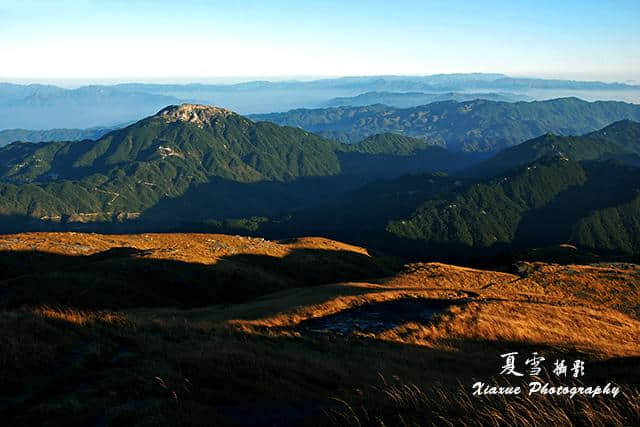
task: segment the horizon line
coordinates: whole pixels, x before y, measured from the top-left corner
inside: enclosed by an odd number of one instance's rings
[[[120,84],[167,84],[186,85],[190,84],[217,85],[233,85],[246,83],[263,82],[273,83],[282,82],[309,82],[325,80],[333,80],[351,78],[376,78],[405,77],[412,78],[444,76],[485,75],[499,75],[506,78],[593,83],[618,84],[632,86],[640,86],[640,80],[630,79],[611,80],[599,78],[589,78],[563,77],[557,74],[523,73],[516,73],[510,74],[502,72],[452,72],[426,74],[412,73],[384,74],[348,74],[292,75],[260,75],[212,76],[175,76],[157,77],[153,76],[83,77],[22,77],[0,76],[0,83],[23,85],[39,84],[44,85],[62,85],[61,87],[69,89],[91,86],[112,86]],[[65,82],[72,85],[64,87]]]

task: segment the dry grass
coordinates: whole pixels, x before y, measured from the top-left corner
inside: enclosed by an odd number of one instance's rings
[[[545,294],[557,298],[563,298],[572,297],[579,300],[583,303],[607,306],[626,313],[640,319],[640,266],[636,264],[618,263],[587,265],[563,265],[539,263],[526,263],[527,275],[522,281],[523,287],[534,283],[543,289]]]
[[[476,291],[491,286],[498,284],[510,283],[517,280],[519,276],[512,274],[487,270],[482,270],[439,263],[418,263],[408,264],[403,271],[399,274],[383,281],[384,285],[396,287],[431,288],[442,289],[460,289]]]
[[[181,234],[177,233],[155,234],[105,235],[90,233],[60,232],[49,232],[45,233],[26,233],[10,235],[0,235],[0,251],[37,251],[47,253],[65,255],[90,255],[116,248],[134,248],[144,252],[139,256],[148,259],[166,260],[205,264],[214,264],[224,257],[241,254],[264,255],[277,258],[283,258],[297,249],[311,249],[333,251],[346,251],[369,256],[368,251],[363,248],[320,237],[308,237],[278,242],[257,238],[216,234]]]
[[[587,352],[599,357],[640,356],[640,321],[628,315],[640,297],[624,296],[629,302],[623,312],[610,308],[611,304],[580,298],[576,286],[552,285],[545,281],[546,286],[538,285],[533,278],[522,279],[510,274],[435,264],[411,264],[408,269],[397,276],[380,282],[385,284],[349,283],[282,292],[269,299],[235,307],[233,324],[238,325],[246,332],[262,333],[264,327],[277,329],[281,333],[287,333],[286,327],[294,327],[304,320],[326,316],[354,307],[394,299],[412,297],[468,302],[463,306],[452,306],[446,313],[430,324],[409,323],[378,334],[378,339],[439,348],[453,348],[456,342],[478,341],[499,342],[519,342],[535,345],[548,345]],[[549,267],[556,275],[558,270],[569,269],[576,272],[571,276],[573,281],[578,283],[583,270],[587,276],[585,285],[598,280],[591,277],[593,269],[588,266]],[[610,275],[608,279],[611,287],[622,286],[628,279],[623,270],[619,277]],[[538,272],[538,280],[545,276]]]
[[[606,309],[597,310],[587,307],[559,306],[535,303],[508,301],[490,301],[470,304],[463,309],[456,309],[436,323],[430,325],[408,324],[381,334],[381,338],[422,345],[434,345],[469,340],[479,340],[497,342],[520,342],[532,345],[546,345],[568,350],[577,350],[602,357],[640,356],[640,322],[614,310]]]
[[[98,311],[83,311],[64,308],[54,308],[46,306],[41,306],[30,311],[35,315],[39,317],[80,326],[94,325],[99,324],[106,326],[118,327],[123,326],[129,326],[132,324],[122,312]]]
[[[476,397],[465,387],[453,392],[440,386],[430,387],[426,389],[414,384],[400,383],[389,383],[385,381],[383,385],[372,387],[364,392],[359,400],[364,403],[351,403],[337,398],[338,406],[328,412],[331,424],[343,426],[494,426],[544,426],[575,425],[606,427],[622,427],[640,424],[640,390],[623,391],[614,399],[580,396],[575,397],[559,396],[552,398],[523,394],[506,398],[500,397]]]
[[[310,424],[367,425],[566,425],[633,425],[639,423],[638,360],[640,353],[640,322],[637,316],[640,267],[633,265],[568,265],[532,263],[519,275],[432,263],[408,264],[399,274],[368,281],[354,281],[282,290],[235,304],[186,309],[167,307],[96,310],[44,305],[0,311],[0,419],[5,414],[13,425],[203,425],[246,424],[256,421],[248,415],[253,405],[290,423],[292,413],[278,405],[293,402],[321,402],[327,416],[310,412]],[[301,248],[353,253],[370,258],[366,250],[328,240],[311,238],[278,243],[230,236],[206,235],[162,235],[108,236],[66,233],[0,236],[2,250],[35,250],[46,253],[85,255],[119,247],[133,247],[145,250],[138,257],[216,266],[231,254],[263,254],[273,258],[288,257]],[[487,381],[499,373],[500,354],[506,351],[539,351],[548,356],[579,357],[587,361],[588,381],[610,380],[622,384],[625,395],[614,400],[519,397],[484,399],[469,396],[468,389],[474,379]],[[328,316],[351,308],[406,298],[421,298],[458,302],[429,322],[408,322],[375,334],[356,333],[344,336],[308,333],[298,327],[306,320]],[[315,274],[306,261],[319,254],[305,253],[297,259],[300,274]]]

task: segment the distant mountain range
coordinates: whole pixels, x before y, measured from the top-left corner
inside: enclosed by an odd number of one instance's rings
[[[286,81],[253,81],[228,85],[192,84],[183,85],[177,84],[161,84],[131,83],[115,85],[116,88],[135,92],[155,93],[174,96],[181,96],[187,93],[191,94],[209,90],[218,91],[249,91],[256,90],[265,91],[286,89],[302,91],[313,90],[329,91],[333,89],[342,90],[354,90],[360,93],[371,91],[387,91],[408,92],[412,91],[431,92],[447,92],[466,91],[480,89],[500,90],[505,88],[509,91],[516,89],[525,89],[600,90],[639,90],[640,86],[631,85],[623,83],[610,83],[587,81],[557,80],[530,78],[514,78],[501,74],[469,73],[465,74],[444,74],[424,76],[361,76],[333,78],[305,81],[290,80]]]
[[[421,106],[403,109],[379,105],[363,107],[348,107],[292,110],[285,113],[274,113],[248,116],[257,121],[268,121],[282,125],[298,127],[331,139],[349,143],[357,142],[373,134],[390,132],[423,139],[431,144],[444,146],[452,150],[478,152],[497,151],[550,132],[562,135],[578,135],[601,128],[615,121],[625,119],[640,121],[640,105],[609,101],[587,102],[572,97],[545,101],[509,103],[480,100],[460,102],[450,101],[437,102]]]
[[[409,108],[396,108],[378,104],[369,106],[292,110],[286,113],[275,113],[247,116],[255,121],[267,121],[302,128],[330,139],[348,143],[358,142],[370,136],[386,133],[393,133],[423,140],[423,144],[443,146],[455,151],[482,153],[491,153],[550,132],[560,135],[578,135],[599,129],[615,121],[625,119],[640,120],[640,106],[621,102],[603,101],[591,103],[574,98],[565,98],[546,101],[522,102],[510,102],[479,100],[458,102],[454,101],[441,101]],[[33,142],[97,139],[110,131],[125,125],[109,127],[100,127],[85,129],[54,129],[42,131],[11,129],[0,131],[0,146],[16,141]],[[401,96],[408,95],[412,100],[413,94],[409,93]],[[442,94],[446,98],[452,94]]]
[[[577,81],[514,78],[499,74],[448,74],[425,76],[383,76],[349,77],[308,81],[255,81],[236,84],[157,84],[135,83],[84,86],[76,89],[65,89],[50,85],[20,85],[0,83],[0,130],[19,128],[37,130],[60,128],[74,128],[107,127],[139,120],[169,104],[190,103],[213,104],[245,114],[287,111],[292,109],[325,107],[346,102],[335,98],[357,98],[348,105],[364,105],[370,98],[372,103],[383,103],[402,107],[418,105],[437,100],[468,100],[467,96],[484,99],[509,101],[577,96],[588,100],[601,99],[630,101],[640,103],[640,87],[621,83],[583,82]]]
[[[118,126],[114,127],[99,127],[84,129],[59,129],[41,130],[9,129],[0,131],[0,147],[16,141],[25,142],[37,142],[66,141],[95,140],[101,137],[107,133],[123,126]]]
[[[382,104],[393,107],[404,108],[413,107],[441,101],[469,101],[479,99],[508,102],[529,101],[533,100],[531,96],[508,93],[458,93],[454,92],[440,93],[406,92],[368,92],[352,97],[340,97],[331,99],[326,103],[325,107],[365,106],[378,104]]]
[[[71,90],[48,86],[33,85],[25,86],[2,84],[0,88],[0,129],[12,129],[19,128],[39,130],[43,129],[66,128],[110,127],[131,121],[155,112],[164,106],[180,102],[176,97],[147,93],[122,91],[110,86],[88,86]]]
[[[255,123],[233,112],[216,107],[185,104],[167,108],[128,127],[111,132],[94,141],[27,143],[14,143],[0,149],[0,231],[61,229],[99,231],[192,230],[258,234],[273,237],[316,234],[365,243],[392,252],[433,255],[466,254],[481,248],[484,255],[504,249],[570,242],[596,249],[640,253],[640,170],[637,166],[640,123],[621,121],[581,137],[544,136],[523,143],[484,161],[478,154],[454,152],[414,138],[393,134],[375,134],[356,144],[345,144],[326,139],[304,130],[265,122]]]

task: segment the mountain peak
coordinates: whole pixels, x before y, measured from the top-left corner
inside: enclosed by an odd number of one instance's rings
[[[235,113],[229,110],[214,106],[194,104],[182,104],[180,105],[172,105],[165,108],[156,114],[156,117],[159,117],[168,122],[180,121],[192,123],[201,127],[206,124],[210,124],[212,120],[221,117],[227,117],[231,115],[235,115]]]

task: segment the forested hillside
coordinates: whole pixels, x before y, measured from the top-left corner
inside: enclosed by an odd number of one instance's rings
[[[546,101],[508,103],[482,100],[459,102],[451,101],[437,102],[421,106],[403,109],[380,105],[318,109],[302,109],[281,113],[263,114],[250,116],[253,120],[269,121],[282,125],[294,126],[343,142],[354,143],[374,134],[390,132],[423,139],[432,145],[440,145],[453,150],[479,152],[494,152],[548,133],[560,135],[579,135],[599,129],[619,120],[628,119],[640,121],[640,106],[621,102],[588,102],[575,98],[563,98]]]

